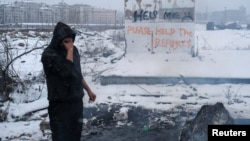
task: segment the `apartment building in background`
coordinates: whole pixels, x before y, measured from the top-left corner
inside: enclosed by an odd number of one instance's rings
[[[59,21],[61,21],[69,24],[88,25],[95,25],[93,24],[99,25],[117,25],[117,24],[121,25],[124,21],[122,11],[118,12],[114,10],[93,7],[89,5],[81,4],[68,5],[68,4],[62,2],[54,5],[50,5],[43,3],[39,3],[31,1],[17,1],[12,3],[0,3],[0,25],[3,27],[9,25],[13,25],[11,26],[17,25],[28,24],[32,25],[37,24],[54,24]]]

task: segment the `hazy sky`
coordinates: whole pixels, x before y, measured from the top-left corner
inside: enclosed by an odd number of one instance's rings
[[[203,11],[204,13],[207,9],[208,12],[215,11],[219,11],[227,9],[233,9],[233,10],[237,9],[242,5],[246,7],[247,11],[247,13],[250,13],[250,9],[249,11],[250,5],[250,0],[195,0],[196,2],[196,10],[199,12]],[[123,10],[124,8],[124,0],[32,0],[35,2],[43,2],[49,4],[56,4],[62,1],[63,1],[68,4],[88,4],[93,6],[106,8],[118,10]],[[11,2],[15,1],[17,0],[0,0],[0,1]]]
[[[124,8],[124,0],[33,0],[31,1],[37,2],[41,2],[46,3],[51,5],[52,4],[58,4],[58,3],[63,1],[68,4],[87,4],[93,6],[104,8],[107,8],[117,10],[123,10]],[[0,1],[4,2],[2,1],[8,2],[21,1],[23,0],[0,0]]]
[[[239,7],[243,5],[246,9],[248,14],[250,13],[250,0],[196,0],[196,9],[198,12],[202,11],[206,11],[206,8],[208,12],[215,11],[221,11],[226,9],[230,9],[234,10],[239,9]]]

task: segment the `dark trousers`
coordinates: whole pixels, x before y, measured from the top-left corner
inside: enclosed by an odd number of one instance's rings
[[[49,104],[48,111],[50,120],[50,124],[52,133],[52,140],[55,141],[80,141],[81,137],[83,114],[83,103],[82,101],[79,101],[75,102],[50,102]]]

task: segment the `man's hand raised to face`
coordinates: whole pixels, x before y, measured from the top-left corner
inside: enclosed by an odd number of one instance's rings
[[[74,47],[73,43],[73,39],[71,38],[65,38],[62,43],[63,43],[63,45],[67,51],[73,51],[73,47]]]
[[[65,38],[62,42],[63,45],[67,51],[67,54],[66,59],[71,61],[72,63],[73,61],[73,50],[74,46],[73,43],[73,39],[71,38]]]

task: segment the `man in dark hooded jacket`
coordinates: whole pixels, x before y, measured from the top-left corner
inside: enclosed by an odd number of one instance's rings
[[[84,79],[81,72],[80,59],[79,53],[77,48],[73,45],[76,35],[74,31],[67,25],[61,22],[58,22],[53,32],[53,36],[51,41],[48,47],[43,51],[41,59],[46,78],[47,87],[48,91],[48,96],[49,104],[48,111],[53,141],[80,141],[82,128],[83,110],[83,103],[82,99],[84,95],[84,88],[88,94],[90,100],[94,102],[97,96],[93,93]]]

